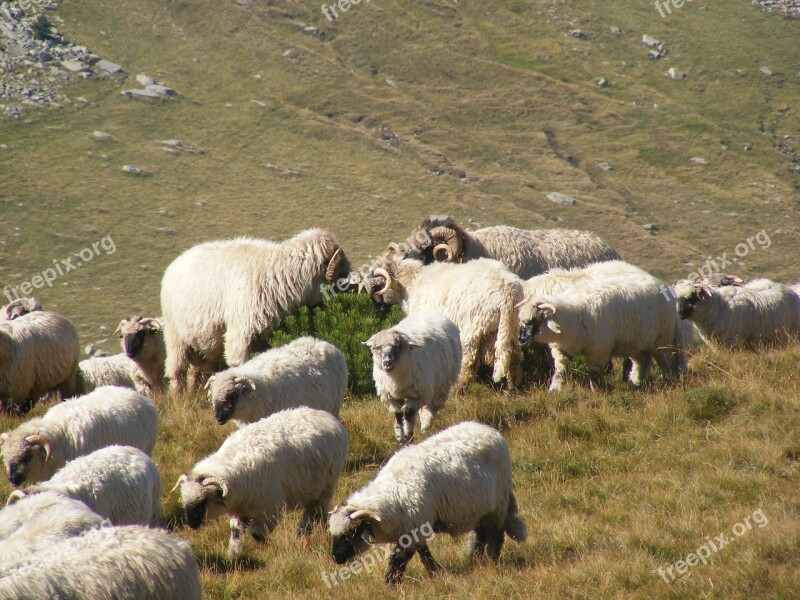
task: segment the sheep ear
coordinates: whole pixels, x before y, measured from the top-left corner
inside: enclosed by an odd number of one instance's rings
[[[188,481],[189,481],[189,475],[185,473],[179,477],[179,478],[173,488],[170,490],[169,494],[171,494],[179,488],[184,483]]]
[[[362,342],[362,344],[370,348],[372,348],[374,346],[374,342],[375,336],[373,335],[366,341]]]
[[[121,330],[123,326],[126,322],[128,320],[122,320],[119,324],[115,331],[113,332],[111,337],[115,337],[116,335],[121,333]]]
[[[215,379],[216,377],[215,375],[211,375],[208,379],[203,387],[204,390],[209,390],[212,383]]]
[[[559,334],[561,333],[561,328],[559,323],[551,319],[548,319],[547,323],[547,327],[553,332]]]
[[[404,336],[406,337],[406,342],[409,348],[414,349],[422,348],[423,344],[419,339],[412,337],[408,336]]]

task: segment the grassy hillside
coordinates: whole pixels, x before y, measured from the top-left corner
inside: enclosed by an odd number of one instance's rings
[[[762,13],[747,0],[688,2],[665,20],[650,2],[383,0],[361,3],[329,23],[316,2],[276,0],[99,0],[63,3],[57,13],[64,36],[125,67],[126,76],[73,81],[64,91],[74,102],[57,111],[31,111],[19,119],[0,122],[0,287],[16,286],[105,238],[90,260],[36,292],[43,304],[73,319],[84,343],[116,351],[116,340],[107,339],[121,318],[134,313],[158,314],[162,271],[181,251],[202,240],[246,234],[280,240],[312,225],[332,229],[356,267],[406,235],[424,216],[447,213],[472,228],[503,223],[527,228],[571,227],[595,230],[633,262],[669,280],[685,277],[711,256],[734,258],[736,246],[764,230],[770,243],[755,243],[727,271],[795,282],[800,202],[798,23]],[[470,566],[461,544],[437,538],[431,551],[447,567],[444,575],[428,582],[416,560],[401,593],[388,592],[374,572],[336,587],[333,596],[572,597],[794,597],[800,587],[797,482],[798,349],[761,355],[698,351],[686,389],[590,394],[578,385],[555,397],[535,388],[507,397],[477,385],[438,416],[437,428],[468,417],[500,427],[512,446],[516,484],[531,540],[521,547],[508,543],[501,566]],[[204,567],[204,583],[211,598],[316,597],[327,591],[318,573],[334,568],[321,532],[304,547],[293,537],[293,514],[262,549],[247,541],[245,560],[232,567],[223,559],[228,525],[222,522],[189,536]],[[163,429],[155,455],[168,490],[181,471],[218,446],[229,429],[216,426],[203,397],[159,398]],[[349,397],[343,418],[352,435],[353,457],[336,497],[337,502],[371,477],[393,448],[388,415],[374,397]],[[655,574],[760,508],[770,519],[670,585]],[[150,74],[179,92],[174,100],[150,104],[122,97],[138,73]],[[665,42],[665,58],[648,60],[643,33]],[[551,190],[570,195],[577,204],[561,207],[545,198]],[[165,152],[161,141],[175,139],[196,151]],[[164,494],[165,514],[176,515],[177,498]],[[664,76],[671,66],[687,74],[683,81]],[[145,170],[141,177],[122,172],[131,163]],[[112,142],[93,139],[96,129],[114,136]],[[19,421],[0,416],[2,431]]]

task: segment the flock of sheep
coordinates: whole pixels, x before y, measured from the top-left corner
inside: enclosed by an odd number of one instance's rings
[[[238,426],[216,452],[200,461],[177,480],[187,525],[193,529],[224,515],[230,518],[229,558],[241,553],[244,532],[262,542],[287,509],[302,509],[298,534],[328,525],[334,561],[342,565],[377,543],[394,543],[386,581],[399,584],[409,561],[417,552],[429,573],[438,567],[423,538],[403,545],[400,540],[424,526],[454,535],[471,533],[471,554],[498,560],[505,536],[524,542],[526,533],[512,488],[511,455],[502,435],[485,424],[459,423],[413,445],[417,416],[423,433],[446,401],[477,377],[480,366],[489,366],[493,380],[514,388],[523,381],[523,351],[546,348],[552,360],[549,390],[562,388],[570,358],[584,356],[594,384],[601,385],[614,357],[623,358],[623,379],[641,387],[654,359],[668,384],[684,376],[695,324],[703,340],[720,346],[751,348],[786,344],[800,335],[800,286],[785,286],[762,278],[749,282],[724,274],[670,286],[621,258],[610,245],[592,233],[568,230],[529,231],[502,226],[467,232],[449,218],[430,218],[361,274],[353,273],[348,259],[331,233],[313,228],[281,243],[248,238],[201,243],[176,258],[165,271],[161,292],[162,318],[125,318],[118,327],[123,353],[80,360],[77,332],[71,322],[26,297],[10,303],[0,315],[0,401],[5,410],[23,413],[48,393],[68,400],[0,435],[0,450],[13,491],[0,515],[0,597],[201,598],[198,568],[186,541],[159,529],[162,481],[151,456],[159,428],[154,394],[205,388],[219,425],[232,421]],[[348,369],[340,349],[309,336],[269,350],[270,333],[297,307],[320,305],[325,291],[366,289],[378,309],[399,303],[407,318],[363,341],[371,350],[376,393],[392,414],[398,450],[370,483],[328,512],[349,452],[349,434],[338,418],[347,388]]]

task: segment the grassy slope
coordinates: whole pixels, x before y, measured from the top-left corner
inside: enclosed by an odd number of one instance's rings
[[[44,304],[73,318],[85,343],[103,340],[122,317],[134,312],[157,313],[159,276],[179,251],[203,239],[245,234],[281,239],[309,225],[330,227],[357,266],[430,213],[448,213],[466,223],[593,228],[638,264],[672,280],[685,275],[709,254],[720,255],[763,228],[774,242],[737,265],[736,273],[795,281],[798,203],[788,150],[799,138],[796,24],[760,14],[747,2],[689,4],[664,21],[650,3],[426,1],[373,0],[327,24],[315,2],[254,2],[254,7],[207,1],[106,0],[89,3],[66,2],[59,12],[67,34],[131,73],[147,72],[179,90],[180,100],[155,106],[134,102],[118,95],[126,83],[114,80],[78,82],[67,93],[89,99],[56,112],[31,114],[32,123],[0,121],[0,205],[0,285],[14,285],[110,233],[118,248],[38,293]],[[502,567],[469,568],[461,550],[442,538],[433,549],[452,572],[433,583],[436,592],[464,596],[479,588],[487,595],[619,595],[789,595],[797,583],[796,418],[800,398],[790,373],[799,358],[796,351],[762,357],[703,354],[692,362],[697,374],[689,385],[736,390],[738,405],[710,421],[692,408],[707,392],[591,395],[579,391],[553,399],[538,391],[505,399],[477,387],[458,405],[448,407],[437,425],[468,417],[496,423],[503,415],[518,414],[520,422],[505,431],[512,445],[523,512],[529,523],[531,544],[509,547]],[[262,569],[204,575],[214,597],[260,596],[281,590],[311,597],[320,594],[319,570],[332,568],[321,535],[299,550],[287,522],[265,549],[247,552]],[[218,445],[222,437],[199,397],[161,401],[164,427],[156,455],[168,489],[183,467]],[[759,507],[771,518],[769,527],[752,532],[680,584],[662,585],[651,570],[678,559]],[[356,398],[345,413],[359,461],[376,464],[391,451],[387,415],[370,401]],[[224,523],[191,536],[206,564],[219,566],[224,547]],[[386,595],[376,576],[363,576],[336,592],[340,595]],[[668,59],[651,63],[639,40],[645,32],[667,41]],[[159,142],[172,137],[205,153],[166,155]],[[349,471],[336,499],[368,479],[374,469]],[[575,207],[560,208],[543,197],[553,189],[576,197]],[[150,177],[127,177],[120,168],[133,162],[149,171]],[[662,75],[671,65],[688,73],[686,81],[671,81]],[[323,39],[300,33],[298,22],[320,26]],[[296,178],[263,167],[267,162],[303,172]],[[98,144],[89,134],[100,128],[118,141]],[[430,584],[409,582],[408,594],[424,594]],[[576,26],[590,34],[590,42],[566,36]],[[660,225],[655,237],[641,229],[646,222]],[[692,155],[708,158],[707,166],[690,165]],[[602,90],[593,83],[601,75],[613,84]],[[613,164],[613,172],[598,171],[599,160]],[[610,24],[622,28],[620,37],[607,33]],[[770,78],[758,72],[762,64],[776,73]],[[422,580],[418,565],[410,579]]]

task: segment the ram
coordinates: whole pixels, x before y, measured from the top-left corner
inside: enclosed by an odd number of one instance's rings
[[[291,311],[300,306],[314,306],[322,301],[320,286],[334,282],[349,275],[349,262],[334,237],[325,230],[311,228],[280,244],[268,241],[248,238],[203,243],[183,253],[168,266],[163,277],[161,292],[167,359],[166,372],[174,391],[184,388],[187,370],[190,364],[201,371],[211,373],[228,366],[239,366],[248,359],[252,351],[264,345],[271,333]]]
[[[158,417],[156,407],[148,398],[130,389],[109,386],[99,388],[92,393],[53,406],[42,416],[23,423],[14,430],[0,434],[0,447],[10,483],[15,486],[47,480],[69,461],[104,447],[116,444],[135,447],[150,455],[155,444],[158,430]]]
[[[164,600],[169,599],[200,600],[202,596],[199,569],[188,542],[182,540],[166,531],[138,526],[94,528],[79,536],[65,538],[46,548],[12,563],[0,566],[0,598],[90,598],[94,600],[116,600],[124,598],[135,598],[145,600]]]
[[[493,561],[498,562],[505,534],[520,543],[526,540],[526,525],[517,514],[517,502],[512,489],[512,470],[510,453],[504,438],[492,427],[472,422],[465,422],[453,426],[421,442],[398,451],[379,472],[373,481],[350,496],[344,505],[335,507],[329,518],[329,531],[333,537],[332,550],[334,561],[339,564],[347,563],[374,544],[395,544],[386,578],[387,584],[401,583],[407,563],[418,553],[427,571],[432,572],[439,568],[428,549],[426,531],[447,533],[454,536],[474,531],[470,554],[479,558],[485,551]]]
[[[79,350],[78,336],[75,327],[63,316],[47,311],[35,311],[9,321],[0,322],[0,409],[26,412],[38,398],[54,390],[63,398],[76,394]]]
[[[515,305],[522,300],[522,282],[498,261],[481,259],[462,264],[438,263],[424,267],[421,261],[413,259],[400,260],[384,258],[378,261],[363,282],[377,306],[399,304],[407,315],[426,310],[437,310],[453,321],[459,330],[462,348],[462,360],[458,386],[462,387],[477,375],[483,348],[492,346],[493,378],[497,383],[505,378],[512,389],[521,377],[521,349],[517,339],[518,319]]]
[[[43,310],[39,300],[33,297],[18,298],[7,305],[0,311],[0,322],[14,320],[29,313]]]
[[[338,417],[341,406],[346,392],[348,373],[344,355],[330,343],[310,337],[301,337],[284,346],[269,350],[239,366],[230,368],[210,377],[206,385],[217,422],[222,425],[232,420],[239,426],[256,421],[278,411],[303,405],[326,411]]]
[[[153,460],[137,448],[113,445],[98,450],[70,461],[48,480],[25,489],[12,491],[7,503],[13,503],[29,496],[47,492],[54,492],[83,502],[96,513],[109,520],[114,525],[129,525],[136,524],[157,526],[160,518],[161,477]]]
[[[433,311],[415,312],[391,328],[379,332],[363,343],[370,348],[373,356],[373,376],[378,396],[395,417],[394,431],[396,440],[401,443],[409,441],[413,436],[417,414],[419,414],[421,433],[425,432],[434,416],[446,401],[451,388],[457,381],[461,363],[461,345],[459,331],[455,324],[441,313]]]
[[[507,226],[488,227],[472,232],[466,231],[452,219],[445,217],[431,217],[423,222],[410,236],[406,248],[408,257],[421,259],[426,264],[436,261],[461,263],[481,258],[488,258],[500,261],[513,273],[525,280],[550,269],[583,267],[591,263],[620,259],[619,254],[606,242],[592,232],[564,229],[524,230]],[[398,245],[390,245],[389,250],[399,250]]]
[[[308,535],[315,524],[322,524],[348,453],[349,440],[344,426],[330,413],[305,407],[300,407],[279,412],[239,429],[228,437],[217,452],[203,459],[188,473],[181,475],[174,489],[180,488],[187,526],[196,530],[206,521],[229,514],[231,531],[228,553],[229,558],[237,557],[242,549],[242,534],[244,529],[260,542],[265,541],[267,535],[279,522],[283,511],[301,507],[304,511],[297,531]]]
[[[139,371],[135,375],[138,387],[146,388],[153,392],[162,392],[166,387],[167,381],[165,375],[166,349],[163,332],[164,324],[162,319],[135,315],[120,322],[117,331],[120,335],[122,348],[126,356],[138,366]]]

